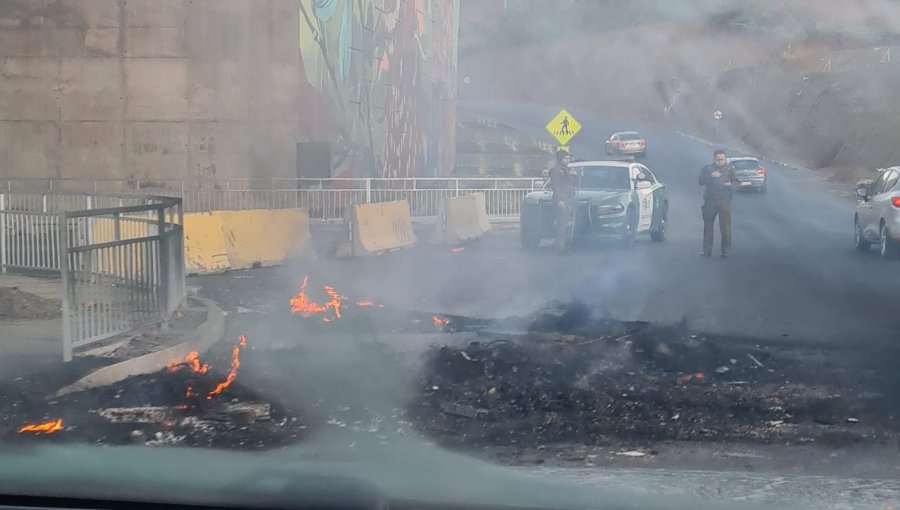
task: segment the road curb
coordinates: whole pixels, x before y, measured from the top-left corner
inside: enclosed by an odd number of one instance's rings
[[[222,309],[212,301],[201,298],[194,298],[204,303],[207,308],[207,320],[191,332],[183,337],[183,341],[171,347],[104,367],[97,370],[58,391],[55,396],[59,397],[68,394],[89,389],[110,385],[136,375],[147,374],[159,371],[167,366],[174,360],[183,359],[189,353],[195,351],[201,354],[205,352],[217,341],[224,337],[225,329],[225,315]]]
[[[727,143],[723,144],[719,144],[692,134],[676,130],[675,133],[680,136],[687,138],[711,147],[720,147],[732,151],[743,153],[754,153],[754,151],[748,151],[747,148],[738,148],[727,145]],[[785,162],[766,156],[760,154],[759,158],[785,167],[805,170],[816,173],[814,169],[793,163]]]

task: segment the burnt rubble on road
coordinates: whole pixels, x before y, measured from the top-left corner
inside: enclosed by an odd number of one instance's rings
[[[1,440],[9,444],[63,443],[81,443],[110,445],[195,446],[235,449],[272,449],[298,441],[305,436],[308,424],[273,400],[271,395],[263,396],[241,384],[237,377],[240,363],[252,363],[253,351],[245,344],[230,345],[224,342],[202,358],[194,353],[183,360],[175,360],[169,368],[153,374],[136,376],[112,385],[71,394],[55,398],[21,378],[6,385],[0,394],[6,412],[0,419],[0,430],[6,431]],[[62,426],[50,431],[41,431],[39,426],[58,421]],[[23,431],[26,425],[38,426],[35,431]]]
[[[420,380],[421,391],[410,409],[411,419],[427,435],[448,447],[467,449],[511,447],[526,451],[562,444],[648,448],[666,441],[689,441],[800,444],[813,443],[836,447],[861,442],[895,442],[899,434],[891,403],[865,383],[874,381],[861,372],[846,379],[838,367],[824,368],[819,359],[806,358],[790,348],[761,348],[752,340],[692,335],[680,326],[660,327],[649,324],[591,320],[587,310],[576,305],[537,317],[525,333],[479,333],[480,339],[462,347],[433,347]]]
[[[757,339],[693,334],[682,324],[666,326],[611,320],[578,303],[554,305],[536,315],[496,320],[397,310],[361,301],[346,308],[335,300],[330,307],[295,298],[292,311],[265,317],[244,315],[234,325],[288,328],[293,334],[254,345],[252,337],[220,342],[207,355],[192,354],[157,373],[130,378],[118,384],[55,398],[41,377],[12,381],[0,390],[0,401],[8,411],[0,420],[5,442],[30,444],[39,441],[109,444],[177,445],[245,449],[273,449],[303,441],[315,428],[337,426],[374,434],[380,441],[408,426],[443,446],[516,463],[517,455],[544,455],[553,450],[607,446],[624,455],[648,455],[670,442],[820,445],[827,447],[894,444],[900,436],[890,391],[895,382],[884,378],[885,367],[864,367],[847,352],[835,353],[783,338],[763,344]],[[36,425],[38,432],[18,432],[25,424]]]

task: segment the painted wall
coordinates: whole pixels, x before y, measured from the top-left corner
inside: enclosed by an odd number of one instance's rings
[[[295,176],[295,144],[298,139],[297,98],[299,55],[297,48],[298,0],[1,0],[0,5],[0,177],[86,177],[207,179],[211,178]]]
[[[334,142],[332,177],[403,177],[448,175],[454,167],[456,111],[456,74],[459,10],[459,0],[300,0],[300,31],[301,75],[299,91],[301,137],[306,140]]]

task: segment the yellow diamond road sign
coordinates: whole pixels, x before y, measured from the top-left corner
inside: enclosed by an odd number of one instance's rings
[[[547,131],[555,137],[559,145],[566,146],[573,137],[581,130],[581,126],[569,112],[563,109],[551,120],[546,127]]]

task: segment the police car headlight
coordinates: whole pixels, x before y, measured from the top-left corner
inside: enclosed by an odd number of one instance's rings
[[[593,206],[593,210],[595,214],[602,215],[608,215],[622,213],[624,210],[624,206],[621,204],[611,204],[609,205],[603,205]]]

